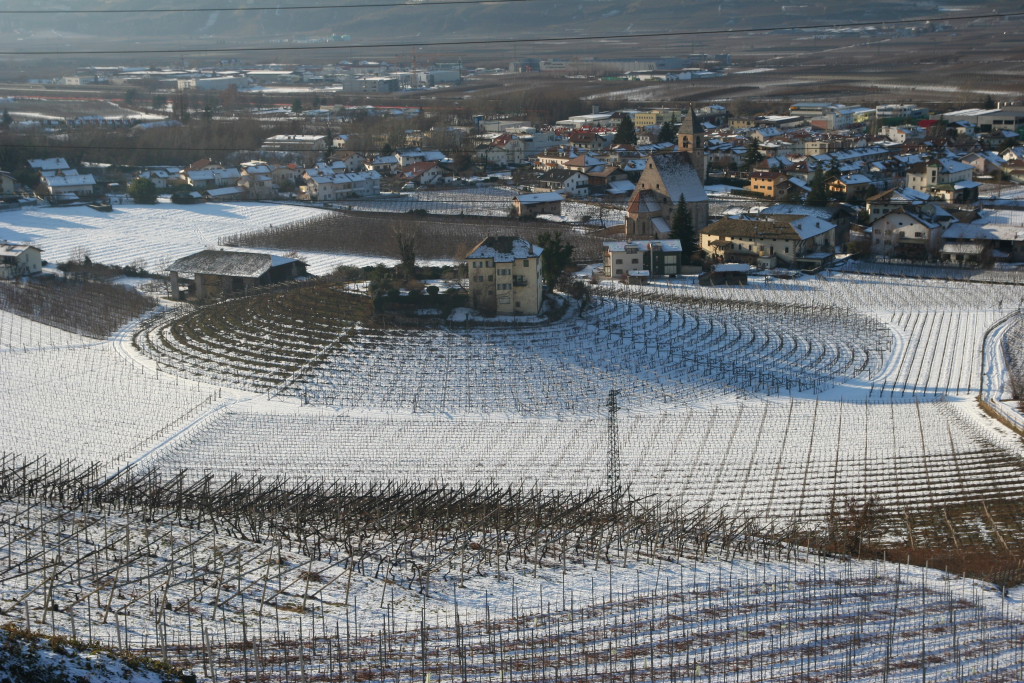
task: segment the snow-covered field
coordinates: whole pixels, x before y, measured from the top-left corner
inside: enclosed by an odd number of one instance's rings
[[[283,381],[257,382],[277,348],[260,341],[256,364],[239,353],[254,342],[223,337],[183,356],[150,349],[145,356],[131,345],[131,330],[103,343],[79,338],[6,314],[0,318],[1,361],[13,387],[0,401],[3,440],[27,455],[63,455],[107,461],[113,470],[129,461],[170,471],[183,467],[225,475],[254,471],[367,481],[525,484],[575,490],[600,487],[606,478],[607,438],[604,405],[609,389],[619,389],[623,480],[639,495],[651,495],[695,508],[709,506],[746,514],[819,519],[839,501],[873,498],[892,509],[910,509],[1024,494],[1020,443],[978,413],[972,402],[980,387],[984,331],[1017,308],[1016,287],[932,280],[897,281],[850,273],[794,280],[770,280],[744,288],[700,288],[682,281],[641,290],[627,288],[556,324],[518,328],[475,328],[351,336],[347,341],[328,334],[323,347],[293,348],[306,358]],[[295,332],[267,327],[266,340]],[[848,318],[830,318],[842,310],[857,312]]]
[[[375,555],[343,553],[337,544],[317,561],[278,542],[241,538],[205,524],[179,524],[169,519],[4,502],[0,516],[8,541],[0,550],[0,604],[9,618],[49,632],[95,641],[185,666],[204,680],[419,680],[429,671],[440,680],[485,681],[610,680],[747,682],[809,680],[962,682],[1015,680],[1024,669],[1024,613],[1017,595],[937,571],[886,563],[805,557],[632,559],[617,554],[605,561],[573,560],[541,567],[514,557],[505,567],[459,568],[456,561],[438,563],[428,590],[409,579],[415,563],[388,567],[384,575]],[[75,566],[53,561],[61,555],[85,558]]]
[[[86,339],[0,311],[0,453],[100,463],[102,477],[118,474],[128,464],[170,476],[183,467],[223,483],[233,475],[426,484],[533,486],[550,491],[587,491],[607,486],[609,439],[603,405],[611,388],[621,391],[618,431],[622,481],[634,495],[693,511],[722,511],[766,521],[818,523],[838,506],[870,499],[901,515],[947,505],[1024,499],[1024,449],[1019,438],[983,414],[973,402],[980,391],[994,401],[1007,398],[1000,343],[1022,301],[1018,285],[836,273],[790,280],[759,279],[742,288],[700,288],[688,279],[602,291],[591,309],[548,326],[362,333],[301,349],[311,360],[286,380],[251,391],[253,373],[275,363],[269,339],[294,332],[290,324],[210,341],[190,359],[134,348],[132,325],[107,340]],[[497,567],[417,556],[387,569],[338,545],[317,559],[301,550],[302,538],[270,538],[236,527],[5,498],[0,512],[0,611],[22,623],[190,663],[202,677],[251,679],[272,669],[279,679],[416,680],[426,666],[442,680],[689,680],[732,681],[850,680],[1017,681],[1024,668],[1024,619],[1018,593],[1002,597],[990,587],[929,570],[835,559],[662,556],[658,550]],[[52,262],[87,252],[97,261],[161,268],[174,258],[216,243],[217,237],[312,216],[315,210],[284,205],[117,206],[112,216],[87,209],[38,209],[0,215],[0,238],[36,242]],[[424,561],[437,571],[428,597],[410,578]],[[238,360],[246,347],[261,349],[256,362]]]
[[[245,203],[212,203],[192,205],[178,205],[163,200],[155,205],[115,204],[112,212],[104,213],[82,206],[57,208],[41,207],[0,213],[0,240],[33,244],[43,249],[43,259],[57,263],[87,255],[94,261],[114,265],[137,265],[159,273],[176,259],[207,248],[218,248],[218,238],[307,219],[322,213],[321,209],[288,205]],[[347,261],[343,255],[301,254],[313,274],[322,274]]]

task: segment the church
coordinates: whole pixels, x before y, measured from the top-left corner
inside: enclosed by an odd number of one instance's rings
[[[625,228],[626,239],[664,239],[669,237],[673,214],[680,198],[684,197],[694,225],[694,229],[698,232],[708,224],[708,198],[703,186],[706,176],[706,163],[703,148],[703,140],[692,104],[678,131],[678,152],[655,153],[648,157],[646,167],[637,182],[636,188],[628,204]]]

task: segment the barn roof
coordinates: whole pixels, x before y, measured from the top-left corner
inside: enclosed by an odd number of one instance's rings
[[[294,261],[283,257],[276,257],[269,254],[249,252],[213,250],[205,250],[179,259],[167,267],[169,271],[184,273],[238,277],[247,277],[258,278],[268,271],[271,267]]]

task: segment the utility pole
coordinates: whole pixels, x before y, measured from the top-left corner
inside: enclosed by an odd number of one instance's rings
[[[616,504],[621,497],[622,492],[621,485],[621,469],[619,439],[617,419],[617,414],[619,410],[617,403],[618,390],[613,389],[609,391],[606,405],[608,412],[608,442],[607,471],[606,476],[609,489]]]

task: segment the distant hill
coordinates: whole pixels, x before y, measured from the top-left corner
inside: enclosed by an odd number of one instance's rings
[[[509,39],[716,29],[739,29],[824,22],[879,21],[933,15],[938,11],[915,0],[868,0],[859,4],[829,0],[806,4],[790,3],[778,0],[723,0],[714,3],[701,0],[526,0],[492,3],[468,2],[465,6],[447,5],[432,6],[431,0],[413,0],[401,6],[341,9],[287,10],[288,5],[310,5],[306,0],[285,0],[277,10],[259,11],[156,12],[139,14],[76,14],[56,8],[43,15],[5,15],[0,22],[0,35],[6,44],[35,52],[49,48],[59,57],[61,50],[105,49],[116,50],[180,48],[179,58],[204,48],[272,47],[298,44],[334,46],[367,44]],[[178,9],[231,6],[227,0],[169,2],[164,0],[64,0],[64,9],[139,10],[172,6]],[[571,42],[563,46],[565,53],[605,51],[621,53],[636,48],[621,45]],[[677,52],[682,49],[681,41],[665,41],[665,48]],[[250,7],[271,5],[263,0],[247,0]],[[410,48],[390,48],[395,54],[411,53]],[[326,4],[344,4],[345,0],[327,0]],[[977,3],[979,8],[1005,3]],[[441,45],[431,52],[446,52]],[[970,1],[957,4],[969,8]]]

